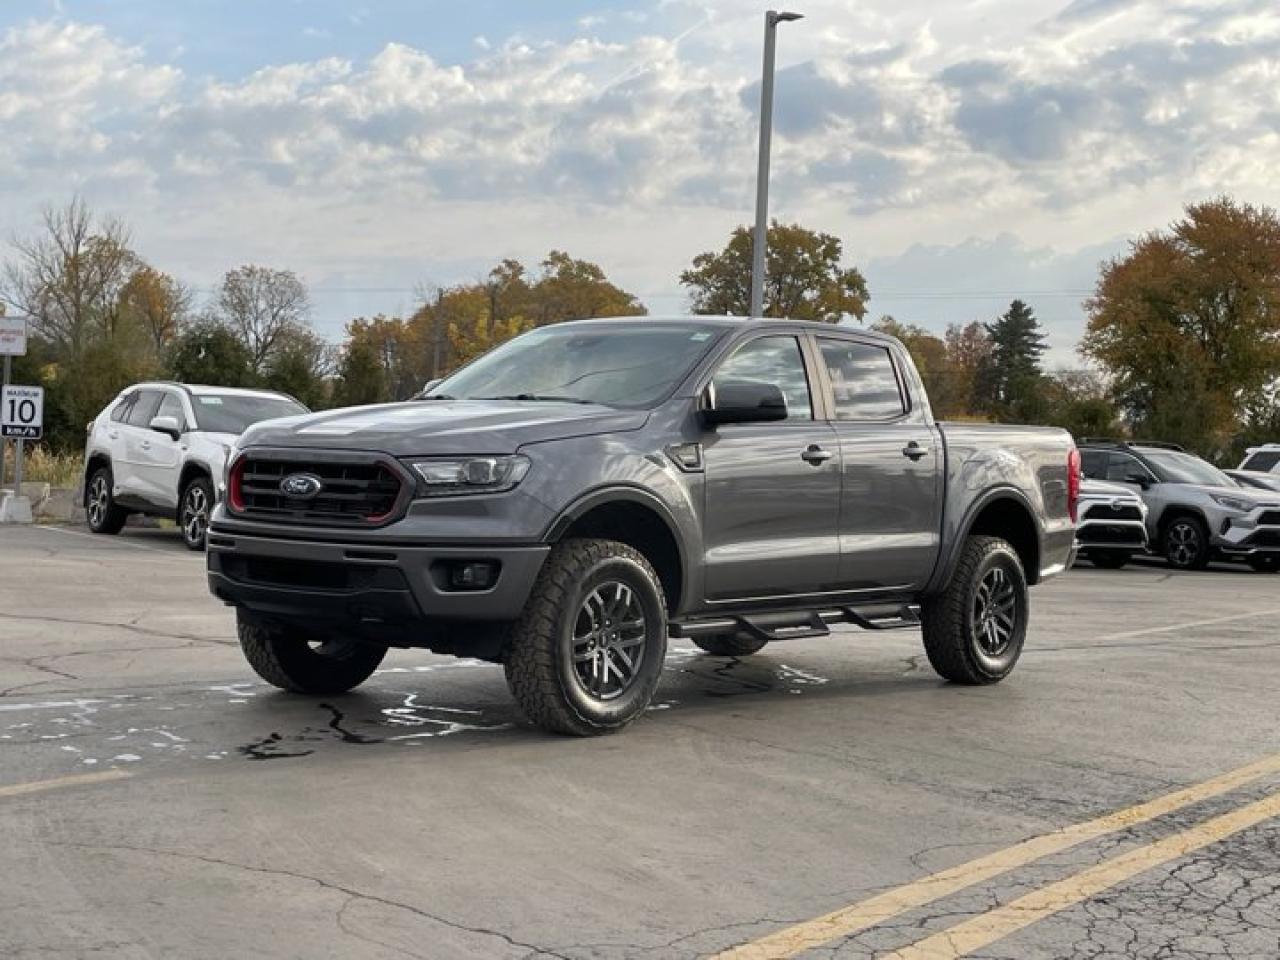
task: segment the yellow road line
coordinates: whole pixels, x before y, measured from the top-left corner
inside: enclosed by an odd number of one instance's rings
[[[47,780],[4,786],[0,786],[0,798],[14,797],[68,787],[92,784],[128,778],[131,774],[123,770],[107,770],[102,771]]]
[[[784,960],[843,936],[848,936],[1043,858],[1110,833],[1141,824],[1280,772],[1280,755],[1275,755],[1188,787],[1102,817],[1042,835],[926,877],[817,918],[789,927],[716,955],[716,960]]]
[[[1007,904],[929,937],[890,955],[886,960],[956,960],[1026,927],[1111,888],[1139,874],[1181,857],[1280,815],[1280,793],[1207,821],[1187,830],[1113,858],[1065,879],[1037,890]]]

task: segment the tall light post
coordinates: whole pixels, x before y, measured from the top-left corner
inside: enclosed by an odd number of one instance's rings
[[[764,290],[768,221],[768,201],[776,52],[777,24],[803,19],[803,14],[770,10],[766,15],[763,71],[762,75],[756,221],[753,246],[750,317],[761,317],[764,313]]]

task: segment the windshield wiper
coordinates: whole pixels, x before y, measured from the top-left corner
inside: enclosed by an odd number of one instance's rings
[[[446,394],[430,394],[428,395],[420,395],[414,398],[415,400],[422,401],[452,401],[457,399],[456,397]]]
[[[595,401],[570,396],[544,395],[528,393],[521,394],[485,397],[479,397],[474,399],[528,402],[561,402],[590,405],[596,405]]]

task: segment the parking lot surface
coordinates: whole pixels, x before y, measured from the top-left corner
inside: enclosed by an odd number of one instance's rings
[[[205,593],[202,557],[185,551],[173,532],[136,530],[101,539],[74,527],[0,528],[0,958],[359,958],[787,956],[1057,958],[1280,957],[1280,578],[1229,567],[1176,575],[1154,562],[1111,572],[1081,567],[1033,593],[1033,625],[1022,662],[1008,682],[986,689],[943,685],[924,661],[918,633],[840,630],[831,639],[780,642],[743,661],[707,656],[676,640],[654,709],[623,734],[588,741],[551,737],[524,727],[509,700],[500,667],[399,651],[356,693],[329,699],[292,698],[257,681],[239,654],[231,612]]]

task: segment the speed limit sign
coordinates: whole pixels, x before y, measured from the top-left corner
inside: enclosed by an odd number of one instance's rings
[[[0,396],[0,437],[11,439],[38,440],[42,437],[43,391],[41,387],[14,385],[5,385]]]

